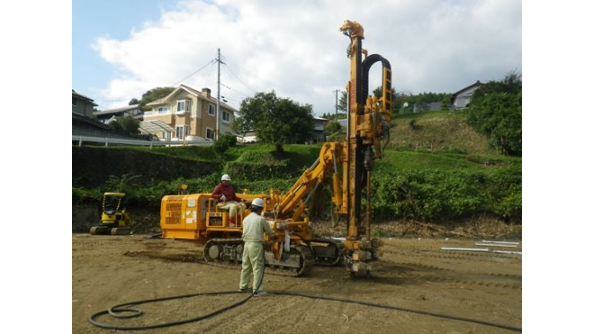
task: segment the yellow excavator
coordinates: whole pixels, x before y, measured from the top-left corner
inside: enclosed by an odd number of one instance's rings
[[[130,234],[131,228],[134,224],[128,213],[127,213],[125,208],[122,207],[122,203],[125,193],[106,192],[103,196],[102,201],[102,213],[99,225],[91,227],[90,232],[91,235],[104,235],[108,234],[115,235],[126,235]]]
[[[351,275],[362,273],[370,276],[373,261],[381,256],[381,240],[371,237],[371,173],[375,159],[382,158],[382,140],[388,140],[391,104],[391,67],[389,61],[377,54],[370,55],[361,47],[365,32],[359,23],[346,20],[340,31],[350,38],[347,54],[351,64],[351,77],[347,85],[348,97],[348,122],[346,138],[340,142],[328,142],[323,145],[318,158],[301,176],[290,189],[282,193],[274,188],[267,194],[250,194],[246,191],[238,196],[248,202],[260,196],[265,202],[263,213],[276,235],[268,240],[265,256],[269,272],[294,276],[304,276],[315,264],[326,265],[336,265],[342,262]],[[207,262],[219,266],[240,266],[242,257],[242,220],[250,212],[249,208],[232,218],[209,193],[164,196],[162,200],[160,223],[163,238],[194,240],[204,245],[204,257]],[[344,241],[314,237],[306,208],[310,205],[318,189],[330,183],[334,213],[346,218],[348,230]],[[379,61],[382,65],[382,97],[368,96],[368,76],[370,67]],[[362,208],[362,199],[366,195],[365,212]]]

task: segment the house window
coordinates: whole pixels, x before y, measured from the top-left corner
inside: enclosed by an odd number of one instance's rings
[[[213,104],[209,104],[208,109],[208,113],[209,115],[214,116],[215,114],[215,106]]]
[[[189,134],[189,126],[187,125],[178,125],[180,126],[176,126],[176,133],[175,135],[177,139],[182,140]]]
[[[72,98],[72,105],[75,105],[76,107],[77,103],[77,99],[73,97]]]
[[[169,112],[169,107],[165,106],[167,107],[159,107],[157,110],[159,114],[165,114]]]
[[[190,106],[191,102],[190,100],[179,100],[181,101],[177,101],[177,111],[178,113],[182,113],[190,110]]]
[[[162,138],[169,141],[170,139],[171,141],[171,135],[172,133],[168,131],[166,132],[162,132]]]
[[[222,113],[222,117],[223,121],[229,123],[230,118],[230,114],[228,112],[224,111]]]
[[[209,128],[207,128],[206,131],[206,137],[209,139],[214,140],[215,138],[215,133],[213,129]]]

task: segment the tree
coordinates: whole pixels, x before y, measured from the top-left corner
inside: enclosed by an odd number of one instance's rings
[[[325,133],[326,135],[330,135],[341,130],[341,127],[338,121],[334,120],[331,120],[325,127]]]
[[[173,87],[157,87],[148,91],[143,94],[141,100],[134,98],[130,99],[129,105],[136,104],[140,104],[141,110],[150,110],[150,108],[146,107],[146,104],[167,96],[176,89]]]
[[[337,107],[338,111],[343,111],[341,112],[347,113],[347,91],[343,91],[342,90],[341,95],[337,104]]]
[[[397,115],[405,102],[411,97],[411,93],[404,91],[396,92],[394,86],[391,90],[392,92],[392,96],[391,113],[393,116]],[[381,86],[374,89],[373,93],[376,97],[381,98],[382,96],[382,88]]]
[[[254,97],[244,99],[241,104],[235,124],[236,130],[242,133],[250,131],[255,131],[259,139],[266,143],[271,143],[275,144],[278,151],[282,151],[282,144],[289,143],[303,143],[311,139],[313,128],[313,120],[312,105],[302,105],[287,98],[281,98],[277,97],[275,91],[268,93],[261,92],[254,95]]]
[[[490,81],[483,85],[475,91],[470,104],[467,122],[472,128],[488,137],[490,145],[505,154],[522,156],[522,85],[521,74],[517,73],[513,71],[508,73],[504,79],[500,81]]]
[[[450,110],[451,105],[450,96],[445,95],[442,99],[441,109],[442,111],[446,111]]]
[[[429,107],[429,103],[436,102],[441,102],[444,108],[444,102],[446,98],[450,99],[451,94],[447,93],[442,93],[424,92],[416,95],[409,94],[403,97],[404,101],[408,104],[405,107],[404,103],[400,111],[403,113],[412,113],[416,104],[417,104],[417,108],[423,111],[427,110]]]
[[[116,133],[128,136],[136,137],[140,134],[139,128],[141,123],[136,119],[131,116],[126,116],[117,118],[109,124]]]
[[[216,151],[221,154],[225,152],[229,147],[233,147],[237,145],[237,140],[236,136],[228,134],[224,134],[213,145],[215,150]]]
[[[329,113],[324,113],[322,116],[322,118],[324,118],[328,120],[338,120],[347,118],[347,114],[345,113],[338,113],[336,114],[333,112]]]

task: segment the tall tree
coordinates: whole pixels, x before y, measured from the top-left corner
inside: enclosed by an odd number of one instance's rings
[[[115,132],[121,134],[129,136],[136,136],[140,134],[139,128],[141,123],[136,119],[130,116],[126,116],[124,117],[119,117],[110,123],[110,125]]]
[[[491,146],[506,154],[519,156],[522,155],[522,85],[521,74],[517,73],[513,71],[508,73],[504,79],[500,81],[490,81],[483,85],[474,92],[469,108],[469,112],[467,120],[468,124],[479,132],[487,136]]]
[[[411,97],[411,93],[404,91],[397,92],[393,86],[392,91],[392,96],[391,113],[393,116],[398,114],[404,103]],[[374,95],[379,98],[382,97],[382,86],[376,88],[373,92]]]
[[[347,93],[346,91],[342,91],[340,96],[339,101],[337,105],[338,106],[337,109],[345,113],[347,112]]]
[[[250,131],[255,131],[259,139],[266,143],[271,143],[276,144],[277,150],[282,151],[282,144],[289,143],[303,143],[311,139],[313,128],[313,116],[311,104],[302,105],[287,98],[279,98],[274,91],[267,93],[261,92],[254,95],[254,97],[244,99],[241,104],[235,123],[236,130],[242,133]]]

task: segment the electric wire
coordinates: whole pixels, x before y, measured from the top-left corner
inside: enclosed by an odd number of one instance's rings
[[[99,322],[95,319],[106,314],[118,319],[124,319],[140,317],[143,313],[143,310],[129,307],[138,305],[164,301],[178,299],[190,298],[200,296],[212,296],[238,294],[245,294],[245,292],[237,291],[229,291],[198,293],[150,299],[120,304],[111,307],[107,310],[97,312],[90,315],[88,321],[92,324],[100,328],[120,330],[143,330],[170,327],[199,321],[207,319],[242,305],[251,299],[256,294],[260,287],[264,278],[265,271],[263,267],[263,272],[257,287],[249,296],[239,301],[209,313],[196,317],[173,322],[140,326],[118,326]],[[401,307],[347,299],[282,291],[271,291],[267,294],[279,296],[299,297],[363,305],[366,306],[400,311],[452,320],[467,322],[509,330],[513,331],[522,332],[522,328],[479,320],[450,315],[405,308]],[[263,263],[266,263],[263,248]]]
[[[216,62],[216,59],[212,59],[206,64],[183,79],[178,81],[170,86],[175,86],[180,83],[191,77],[197,73],[199,72],[210,64]]]
[[[244,97],[246,98],[250,96],[247,95],[243,92],[229,86],[223,83],[220,83],[221,85],[222,86],[229,89],[234,91],[238,93]]]
[[[257,93],[257,91],[256,91],[250,87],[239,78],[225,62],[224,64],[226,69],[241,83],[246,87],[255,93]]]
[[[212,72],[212,71],[214,67],[215,66],[210,66],[209,69],[209,71],[203,87],[208,87],[208,81]],[[216,63],[214,62],[209,63],[212,65],[213,65]]]

